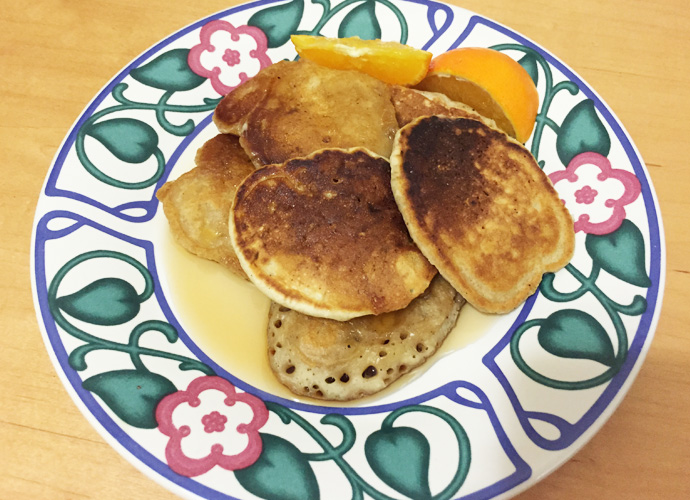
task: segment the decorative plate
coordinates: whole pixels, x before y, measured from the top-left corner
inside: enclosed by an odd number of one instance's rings
[[[57,152],[38,204],[34,230],[32,264],[35,303],[46,345],[67,389],[95,428],[132,463],[185,498],[345,498],[485,498],[510,496],[528,487],[572,456],[601,427],[627,391],[649,347],[660,309],[665,269],[664,242],[658,207],[645,167],[627,133],[603,101],[573,71],[535,43],[494,22],[458,8],[429,0],[289,0],[286,4],[263,0],[229,9],[184,28],[148,50],[120,72],[86,108]],[[379,395],[352,404],[330,405],[292,396],[273,379],[264,357],[268,299],[215,264],[188,255],[173,243],[155,195],[157,188],[192,167],[195,150],[216,133],[210,116],[222,96],[272,62],[296,57],[289,39],[291,32],[395,40],[437,53],[459,46],[489,46],[518,60],[537,84],[541,102],[533,136],[527,144],[574,216],[577,242],[575,256],[565,269],[545,276],[538,291],[518,311],[490,318],[466,307],[439,355]]]

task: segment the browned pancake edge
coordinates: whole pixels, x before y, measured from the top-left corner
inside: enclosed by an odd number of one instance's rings
[[[244,178],[255,170],[241,146],[237,136],[220,134],[205,142],[198,151],[195,160],[197,166],[177,179],[166,183],[157,191],[157,197],[161,202],[174,240],[192,254],[220,263],[239,276],[247,279],[230,244],[227,223],[235,191]]]
[[[443,94],[418,90],[400,86],[395,85],[391,87],[391,99],[396,112],[396,118],[400,128],[418,118],[424,116],[441,115],[450,117],[469,118],[485,122],[491,126],[495,125],[493,121],[481,115],[465,104],[453,101]]]

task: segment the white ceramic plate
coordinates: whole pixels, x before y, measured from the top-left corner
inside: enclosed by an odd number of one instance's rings
[[[456,7],[427,0],[291,1],[283,4],[265,1],[242,5],[197,22],[161,41],[122,70],[92,101],[66,137],[49,172],[36,210],[32,262],[35,303],[46,345],[67,388],[91,423],[131,462],[180,495],[191,498],[482,498],[510,496],[529,486],[572,456],[603,425],[627,391],[647,352],[659,314],[665,271],[663,234],[656,200],[645,167],[627,133],[606,105],[574,72],[538,45],[499,24]],[[195,150],[216,133],[210,117],[220,96],[273,61],[296,56],[288,38],[291,32],[397,40],[438,54],[458,46],[495,47],[519,61],[537,82],[541,103],[534,134],[528,144],[576,219],[577,248],[571,264],[555,275],[547,275],[538,292],[513,314],[488,318],[466,307],[439,356],[376,397],[341,406],[294,398],[272,378],[264,358],[267,299],[214,264],[186,254],[173,243],[155,195],[156,188],[192,167]]]

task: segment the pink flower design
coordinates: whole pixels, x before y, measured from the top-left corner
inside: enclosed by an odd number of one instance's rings
[[[196,74],[210,79],[214,90],[220,94],[225,95],[265,67],[270,65],[271,61],[267,54],[267,39],[263,31],[258,28],[244,25],[236,28],[231,23],[221,20],[214,20],[203,26],[200,31],[200,43],[191,48],[188,57],[188,63],[190,67]]]
[[[209,433],[216,432],[222,432],[224,429],[225,423],[227,423],[227,416],[223,415],[216,411],[214,411],[209,414],[204,416],[201,420],[204,427],[205,432]]]
[[[575,199],[576,203],[581,204],[589,204],[593,203],[598,193],[598,192],[590,187],[591,186],[586,185],[581,189],[575,192]]]
[[[226,49],[224,54],[222,58],[230,67],[240,63],[240,52],[230,49]]]
[[[625,206],[636,200],[640,194],[641,188],[639,181],[633,173],[620,169],[614,169],[607,158],[595,152],[585,152],[574,157],[565,170],[552,173],[549,177],[573,217],[575,230],[597,235],[609,234],[619,228],[626,215]]]
[[[221,377],[203,376],[192,381],[186,391],[179,391],[165,397],[159,404],[156,411],[156,418],[161,432],[170,438],[165,449],[166,460],[171,469],[177,473],[189,477],[197,476],[208,471],[217,465],[230,471],[245,468],[255,463],[262,451],[262,443],[258,430],[264,426],[268,418],[268,410],[261,400],[249,393],[238,393],[233,385]]]

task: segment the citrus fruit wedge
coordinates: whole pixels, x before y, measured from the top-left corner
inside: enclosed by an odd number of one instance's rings
[[[522,143],[527,141],[532,132],[539,104],[539,97],[533,81],[528,73],[521,65],[506,54],[487,48],[466,47],[453,49],[436,57],[431,61],[427,76],[416,87],[417,89],[443,93],[451,99],[473,107],[479,113],[494,120],[499,128]]]
[[[419,83],[426,75],[432,56],[430,52],[418,49],[396,42],[386,42],[379,40],[364,40],[357,37],[345,38],[328,38],[319,36],[303,35],[292,35],[291,39],[300,57],[330,68],[357,70],[390,84],[406,85],[410,86]]]

